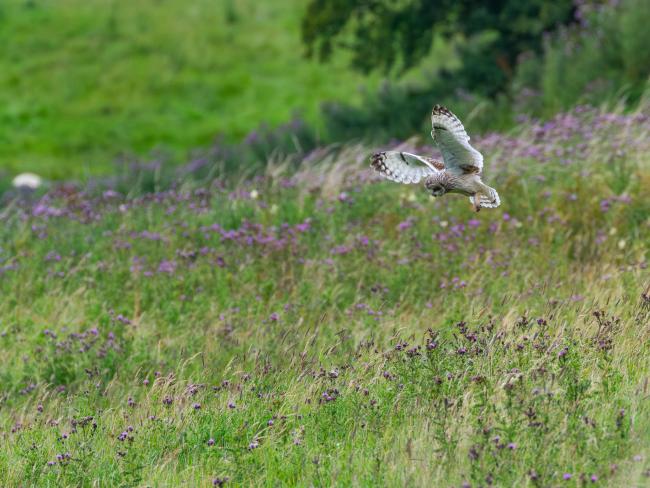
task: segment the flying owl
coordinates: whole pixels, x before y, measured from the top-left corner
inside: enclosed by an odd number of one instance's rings
[[[391,151],[376,153],[371,158],[371,167],[385,178],[403,184],[418,183],[423,180],[425,188],[436,198],[447,193],[458,193],[469,197],[473,208],[477,213],[482,207],[493,208],[500,206],[499,195],[495,189],[484,184],[481,179],[483,164],[483,155],[469,144],[470,139],[459,119],[445,107],[436,104],[431,112],[432,127],[431,135],[442,153],[444,163],[427,157],[398,151]]]

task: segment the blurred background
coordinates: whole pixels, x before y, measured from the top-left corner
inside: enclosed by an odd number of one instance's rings
[[[316,147],[362,140],[377,145],[428,133],[428,114],[434,102],[449,105],[474,133],[509,129],[526,118],[545,118],[577,104],[636,106],[645,94],[650,70],[650,2],[646,0],[586,1],[501,0],[495,1],[445,0],[0,0],[0,172],[4,181],[26,170],[50,179],[75,180],[106,177],[136,167],[201,173],[217,164],[224,172],[253,172],[271,158],[302,158]]]

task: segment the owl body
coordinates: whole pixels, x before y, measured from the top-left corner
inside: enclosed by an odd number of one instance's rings
[[[469,197],[473,207],[477,212],[482,208],[494,208],[501,205],[497,191],[482,182],[483,155],[469,144],[469,137],[458,118],[444,107],[437,105],[432,110],[432,137],[442,152],[443,162],[405,152],[391,151],[376,153],[371,157],[371,167],[384,177],[393,181],[406,184],[418,183],[424,180],[424,186],[436,198],[448,193],[458,193]]]
[[[448,171],[442,171],[432,174],[426,177],[424,181],[425,188],[431,192],[433,196],[441,196],[447,193],[456,193],[468,196],[474,196],[480,189],[476,175],[455,175]]]

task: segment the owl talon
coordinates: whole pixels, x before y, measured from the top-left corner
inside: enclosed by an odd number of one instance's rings
[[[473,201],[472,206],[476,213],[480,212],[481,207],[480,204],[480,196],[478,193],[473,196]]]

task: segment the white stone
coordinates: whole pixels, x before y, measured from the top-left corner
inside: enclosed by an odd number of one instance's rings
[[[17,188],[21,188],[36,189],[42,185],[42,178],[34,173],[25,172],[18,175],[12,180],[13,187]]]

